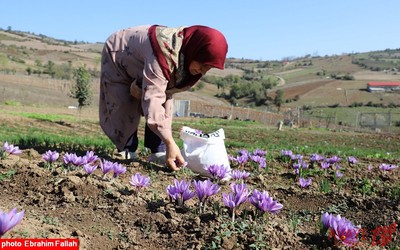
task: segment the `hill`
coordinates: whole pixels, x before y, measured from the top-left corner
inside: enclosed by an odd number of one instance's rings
[[[192,92],[176,95],[176,99],[185,99],[196,100],[215,105],[233,105],[266,110],[274,110],[277,90],[282,92],[281,108],[307,107],[349,106],[355,103],[400,106],[399,93],[371,93],[366,91],[366,85],[368,81],[400,81],[400,77],[397,73],[400,69],[400,49],[387,50],[352,54],[336,55],[321,57],[306,56],[302,58],[295,58],[288,61],[264,61],[228,58],[225,70],[211,70],[207,75],[215,78],[212,83],[207,77]],[[66,41],[26,32],[0,30],[0,83],[2,87],[0,102],[17,102],[28,105],[48,104],[71,105],[75,102],[67,95],[72,82],[72,69],[85,64],[94,77],[93,81],[94,95],[98,93],[98,78],[99,74],[102,44],[95,44],[73,41]],[[225,81],[223,86],[218,84]]]

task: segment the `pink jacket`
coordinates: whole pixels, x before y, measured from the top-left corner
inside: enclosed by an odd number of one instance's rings
[[[153,52],[147,33],[150,26],[139,26],[118,31],[110,36],[106,42],[102,54],[99,107],[99,115],[101,127],[105,133],[113,142],[119,150],[123,150],[126,143],[129,138],[138,128],[141,116],[144,115],[149,126],[162,140],[172,137],[172,133],[171,129],[173,113],[173,102],[172,95],[175,90],[166,91],[168,83]]]

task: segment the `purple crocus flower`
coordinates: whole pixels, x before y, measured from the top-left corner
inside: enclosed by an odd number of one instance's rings
[[[358,160],[353,156],[349,156],[348,159],[348,163],[351,164],[357,164],[358,162]]]
[[[358,242],[359,241],[358,236],[360,228],[354,226],[351,222],[343,220],[334,220],[332,227],[334,234],[336,240],[340,240],[344,245],[349,246],[355,246]]]
[[[24,215],[24,211],[18,212],[17,213],[17,208],[14,208],[7,213],[0,210],[0,238],[8,231],[10,230],[18,224],[22,219]]]
[[[6,153],[8,153],[10,155],[14,155],[21,154],[22,152],[19,148],[18,146],[14,146],[13,144],[9,144],[8,142],[4,142],[3,147],[4,152],[3,150],[1,157],[4,158],[2,159],[6,158]]]
[[[266,159],[265,158],[261,158],[260,162],[259,163],[259,168],[265,169],[267,165]]]
[[[250,157],[246,154],[242,154],[244,155],[238,155],[235,159],[236,162],[240,165],[242,165],[248,162],[249,158]]]
[[[67,165],[72,165],[76,167],[80,166],[85,164],[85,162],[83,158],[79,156],[78,156],[74,153],[66,153],[63,158],[64,163]]]
[[[295,174],[299,174],[300,172],[300,164],[298,163],[294,163],[293,166]]]
[[[297,154],[292,154],[291,157],[292,160],[298,160],[299,161],[303,159],[304,158],[303,155]]]
[[[281,150],[281,156],[286,156],[291,158],[293,154],[294,153],[290,150]]]
[[[367,169],[369,170],[367,171],[372,171],[373,170],[373,166],[372,165],[368,165]]]
[[[85,164],[88,163],[89,163],[89,164],[94,162],[98,160],[100,158],[92,151],[87,151],[85,156],[81,157],[84,159],[82,159]]]
[[[241,184],[231,183],[230,185],[232,192],[232,193],[227,194],[223,193],[222,195],[223,197],[223,201],[226,206],[232,209],[247,201],[248,200],[249,192],[246,184]]]
[[[234,223],[235,217],[235,209],[240,205],[248,200],[249,192],[247,188],[246,184],[241,184],[231,183],[230,188],[231,186],[232,193],[222,193],[223,201],[226,207],[227,207],[231,210],[232,214],[232,220]]]
[[[315,153],[316,154],[312,154],[310,157],[310,161],[313,162],[319,162],[324,160],[325,159],[324,157],[320,155]]]
[[[190,186],[191,182],[189,181],[187,182],[183,180],[181,181],[176,180],[178,179],[174,179],[174,185],[168,185],[167,188],[167,192],[171,198],[172,199],[176,201],[179,206],[183,206],[185,201],[186,201],[194,197],[195,193],[194,192],[190,190]]]
[[[265,157],[267,153],[266,151],[262,150],[257,148],[257,150],[256,148],[253,152],[253,155],[257,155],[263,157]]]
[[[264,157],[257,155],[252,155],[251,157],[250,155],[250,159],[254,162],[257,162],[257,164],[260,160],[261,159]]]
[[[271,198],[266,190],[261,192],[254,188],[252,196],[249,199],[251,204],[253,204],[257,209],[263,213],[267,212],[272,213],[278,213],[283,207],[284,206]]]
[[[123,165],[118,163],[114,163],[113,165],[113,169],[114,175],[113,173],[113,178],[117,178],[120,175],[125,173],[127,169]]]
[[[114,163],[110,161],[102,159],[104,160],[99,162],[100,168],[102,169],[103,175],[103,179],[107,173],[113,170],[114,166]]]
[[[250,175],[250,173],[249,172],[237,170],[233,170],[231,174],[232,178],[236,180],[243,180],[247,179]]]
[[[84,165],[83,168],[88,175],[92,174],[97,168],[99,166],[94,164],[95,165],[93,165],[89,163],[88,163]]]
[[[343,173],[338,170],[336,172],[336,177],[339,179],[343,177]]]
[[[146,176],[139,174],[141,173],[136,173],[136,174],[131,176],[131,178],[129,182],[132,186],[136,188],[136,192],[140,192],[140,190],[149,186],[150,184],[150,178]]]
[[[385,172],[387,171],[391,171],[398,168],[398,166],[397,165],[389,164],[382,163],[379,167],[379,169]]]
[[[49,150],[47,151],[42,155],[42,159],[43,159],[47,162],[51,164],[52,163],[58,160],[59,157],[59,153],[57,151],[53,151]]]
[[[259,168],[265,168],[266,166],[266,159],[264,157],[257,155],[253,155],[252,157],[251,155],[251,159],[254,163],[255,162],[259,164]]]
[[[195,191],[199,199],[200,203],[201,204],[205,204],[206,201],[208,197],[209,197],[216,194],[220,189],[220,187],[216,184],[212,184],[210,180],[208,179],[204,181],[198,181],[194,180],[194,183]]]
[[[335,155],[327,159],[327,162],[331,164],[334,164],[340,161],[341,159],[341,158]]]
[[[331,222],[333,215],[326,212],[323,215],[322,213],[321,220],[322,224],[326,230],[327,229],[330,228]]]
[[[328,169],[330,167],[330,163],[325,161],[324,161],[320,163],[321,168],[324,169]]]
[[[235,218],[235,212],[236,208],[240,206],[240,205],[248,200],[249,192],[247,188],[246,184],[239,184],[231,183],[230,188],[231,186],[232,193],[225,194],[227,193],[222,193],[223,202],[227,208],[228,207],[231,210],[232,214],[232,222],[234,222]]]
[[[359,226],[354,226],[353,223],[345,218],[338,215],[336,217],[328,213],[324,213],[321,218],[322,222],[323,225],[325,229],[331,229],[329,237],[335,237],[336,240],[341,241],[344,245],[349,246],[353,246],[358,243],[358,235],[360,228]]]
[[[310,178],[304,179],[306,178],[299,178],[299,185],[303,188],[305,188],[311,185],[312,181],[312,179]]]
[[[4,151],[10,154],[14,154],[14,155],[19,154],[23,153],[22,152],[19,148],[18,146],[14,146],[13,144],[8,144],[10,143],[6,142],[3,145],[3,147]]]
[[[230,176],[230,170],[227,166],[221,165],[211,164],[213,165],[208,166],[207,170],[210,175],[215,179],[219,179],[221,180],[226,178]]]
[[[241,149],[237,151],[239,155],[247,155],[248,157],[249,153],[248,150],[244,149]]]

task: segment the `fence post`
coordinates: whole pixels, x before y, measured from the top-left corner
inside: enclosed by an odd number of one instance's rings
[[[356,115],[356,125],[355,123],[356,127],[355,126],[356,130],[358,130],[359,122],[359,120],[360,112],[357,112]]]

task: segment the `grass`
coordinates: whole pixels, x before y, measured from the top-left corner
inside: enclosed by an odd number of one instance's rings
[[[77,121],[77,120],[76,116],[70,115],[50,114],[29,113],[27,112],[8,112],[9,114],[21,117],[35,119],[40,121],[44,121],[55,122],[64,120],[71,121]]]
[[[183,148],[183,142],[179,138],[179,132],[182,126],[187,126],[201,130],[209,134],[223,127],[225,134],[225,143],[228,153],[234,153],[238,150],[244,148],[251,150],[259,148],[268,151],[273,154],[280,154],[280,150],[287,149],[299,154],[310,154],[315,153],[330,155],[352,156],[366,158],[382,158],[395,159],[400,157],[399,149],[400,144],[399,140],[386,140],[378,135],[349,132],[334,132],[323,129],[287,129],[279,132],[275,127],[268,127],[263,124],[249,121],[229,120],[214,118],[175,118],[173,125],[173,135],[179,146]],[[110,154],[115,148],[111,141],[101,132],[97,121],[91,121],[85,120],[79,121],[76,117],[67,115],[12,112],[14,116],[32,119],[32,123],[28,122],[20,123],[0,123],[0,142],[7,141],[22,148],[34,148],[58,150],[57,149],[80,151],[93,150],[99,154]],[[69,121],[71,129],[61,130],[54,125],[62,120]],[[143,150],[143,139],[140,135],[139,150]],[[47,128],[34,127],[37,122]],[[138,131],[144,128],[143,120]]]

